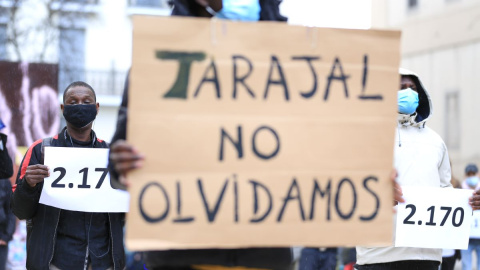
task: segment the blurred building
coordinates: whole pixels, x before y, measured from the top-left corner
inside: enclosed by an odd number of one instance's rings
[[[418,73],[432,97],[433,103],[433,117],[429,120],[428,125],[439,133],[447,145],[453,166],[453,174],[460,178],[464,175],[463,169],[467,163],[474,162],[480,165],[480,11],[480,0],[372,0],[372,28],[387,29],[402,29],[401,53],[402,57],[401,66],[412,70]]]
[[[60,100],[64,89],[70,82],[81,80],[91,84],[96,91],[101,108],[94,127],[99,137],[109,141],[114,133],[116,117],[126,75],[131,64],[132,44],[132,32],[131,17],[137,14],[150,15],[167,15],[171,12],[166,0],[0,0],[0,60],[11,61],[22,61],[59,64],[59,98]]]

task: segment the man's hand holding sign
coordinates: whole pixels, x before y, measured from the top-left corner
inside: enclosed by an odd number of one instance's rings
[[[42,182],[45,178],[50,176],[50,174],[48,166],[41,164],[35,164],[37,165],[32,165],[28,167],[27,167],[24,178],[30,187],[35,187],[38,183]]]

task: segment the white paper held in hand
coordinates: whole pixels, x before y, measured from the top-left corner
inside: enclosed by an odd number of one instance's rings
[[[467,249],[469,240],[470,229],[472,220],[472,209],[468,202],[469,197],[472,196],[472,191],[461,189],[429,187],[420,187],[402,186],[403,197],[405,198],[405,202],[398,205],[397,210],[397,214],[395,240],[395,246],[402,247],[437,248],[460,249]]]
[[[44,179],[44,183],[40,199],[40,203],[67,210],[89,212],[128,212],[129,204],[129,193],[122,190],[113,189],[110,184],[110,177],[107,166],[109,149],[76,148],[58,147],[45,147],[45,153],[44,164],[48,166],[50,171],[50,176]]]

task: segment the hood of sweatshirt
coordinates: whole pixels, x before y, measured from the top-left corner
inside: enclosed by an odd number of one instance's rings
[[[417,87],[417,91],[419,96],[419,104],[417,108],[415,113],[411,115],[407,114],[403,114],[399,113],[398,117],[398,121],[400,125],[407,126],[413,126],[421,128],[425,127],[426,121],[429,119],[433,112],[431,98],[429,94],[423,85],[417,74],[409,70],[402,68],[399,69],[399,74],[403,76],[410,76],[413,80]]]

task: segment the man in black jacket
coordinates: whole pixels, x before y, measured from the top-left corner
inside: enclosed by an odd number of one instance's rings
[[[123,244],[123,214],[117,213],[92,213],[64,210],[38,203],[44,182],[44,178],[50,175],[49,168],[43,164],[43,143],[56,147],[108,148],[107,143],[97,138],[92,129],[93,122],[96,117],[99,108],[93,88],[84,82],[74,82],[67,87],[64,92],[63,104],[60,106],[67,123],[66,127],[57,135],[52,138],[37,141],[29,148],[22,161],[17,178],[17,185],[12,197],[12,208],[15,215],[20,219],[29,219],[34,224],[28,233],[27,246],[27,269],[36,270],[60,269],[65,270],[81,270],[85,269],[102,270],[108,269],[119,270],[124,269],[125,263]]]

